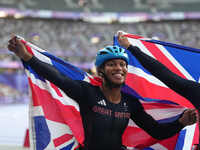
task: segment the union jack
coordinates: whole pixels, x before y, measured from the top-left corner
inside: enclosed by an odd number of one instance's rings
[[[146,111],[150,113],[155,119],[161,122],[167,122],[177,118],[180,113],[184,107],[190,108],[194,108],[193,104],[188,100],[176,93],[170,89],[163,83],[158,79],[149,73],[138,61],[129,51],[127,51],[129,55],[130,59],[129,68],[129,72],[126,84],[132,91],[131,93],[139,97]],[[197,62],[200,57],[200,50],[171,43],[164,42],[147,38],[141,36],[125,33],[124,32],[124,36],[128,37],[129,42],[133,45],[138,47],[145,53],[151,56],[161,62],[165,65],[172,71],[182,77],[190,80],[197,81],[199,80],[200,74],[197,64]],[[129,140],[125,145],[130,145],[130,147],[138,147],[140,150],[148,146],[152,149],[156,150],[160,149],[173,150],[187,150],[191,149],[193,144],[198,143],[199,130],[197,124],[192,125],[185,128],[178,134],[168,139],[160,141],[156,141],[147,135],[142,131],[134,124],[130,121],[128,129],[130,128],[135,136],[135,138],[126,136],[125,135],[132,133],[127,130],[126,131],[124,137],[126,137],[123,141]],[[138,140],[138,144],[134,141],[130,141],[130,139],[135,139],[136,137]],[[114,39],[114,44],[118,44],[116,36]],[[135,132],[134,128],[140,131],[141,134]],[[138,139],[137,135],[140,135],[140,138]]]

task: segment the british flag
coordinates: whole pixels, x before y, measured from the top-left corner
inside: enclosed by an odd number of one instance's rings
[[[151,114],[154,118],[160,122],[168,122],[178,117],[183,108],[194,108],[193,104],[189,101],[183,97],[176,93],[170,89],[163,83],[160,80],[153,76],[147,71],[129,51],[127,51],[129,55],[130,60],[129,67],[129,73],[127,78],[126,85],[132,90],[128,90],[128,91],[138,97],[142,103],[147,112]],[[124,33],[124,34],[128,39],[131,44],[136,46],[140,48],[143,52],[149,55],[158,60],[168,67],[173,72],[184,78],[198,82],[199,81],[200,73],[197,63],[200,57],[200,50],[175,44],[160,41],[146,38],[136,35]],[[199,132],[197,124],[184,128],[180,133],[168,139],[160,141],[156,141],[147,135],[141,130],[131,121],[130,122],[128,127],[125,132],[123,141],[127,143],[125,145],[132,147],[136,147],[140,149],[169,150],[187,150],[191,149],[193,144],[198,143]],[[117,39],[115,36],[114,42],[117,46]],[[131,137],[131,130],[133,134]]]
[[[84,140],[84,133],[78,104],[74,100],[69,98],[65,93],[53,84],[40,76],[28,65],[24,63],[25,70],[28,77],[32,102],[30,105],[30,141],[31,149],[38,150],[73,150],[77,148],[79,144],[82,144]],[[127,79],[126,84],[123,88],[124,91],[138,97],[142,103],[146,111],[151,114],[154,118],[160,122],[167,122],[176,119],[186,107],[193,107],[193,105],[185,99],[168,88],[160,81],[154,77],[140,65],[138,61],[128,52],[130,57],[129,72]],[[128,126],[123,135],[123,144],[126,145],[128,149],[151,150],[189,150],[196,141],[197,143],[198,135],[197,125],[189,126],[185,128],[178,134],[168,139],[160,141],[152,138],[136,125],[131,119]],[[74,80],[83,80],[91,83],[92,84],[99,84],[99,81],[95,80],[92,76],[76,67],[56,57],[28,42],[24,40],[21,40],[25,43],[27,50],[42,61],[50,64],[56,68],[61,72]],[[135,36],[129,34],[129,39],[135,46],[135,44],[141,48],[147,53],[154,57],[160,59],[162,55],[163,59],[169,61],[166,63],[180,74],[191,78],[185,69],[183,69],[182,64],[178,63],[177,58],[175,59],[173,55],[167,50],[168,56],[164,55],[163,50],[166,50],[164,46],[146,41],[141,37]],[[152,46],[157,48],[157,52],[152,52]]]
[[[53,84],[46,80],[40,76],[25,63],[23,63],[25,68],[26,73],[28,77],[32,102],[30,106],[30,128],[29,126],[30,134],[30,148],[36,150],[73,150],[77,148],[79,144],[83,142],[84,136],[82,125],[81,117],[79,111],[79,107],[77,103],[65,95],[62,90],[61,90]],[[25,44],[28,51],[34,55],[39,59],[56,67],[62,72],[70,77],[74,79],[83,80],[88,80],[86,73],[54,56],[41,49],[30,43],[22,40]]]

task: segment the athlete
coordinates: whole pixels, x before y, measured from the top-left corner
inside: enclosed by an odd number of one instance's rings
[[[197,115],[194,109],[186,109],[178,119],[170,123],[159,123],[152,117],[144,111],[143,107],[137,98],[123,92],[121,90],[126,78],[127,70],[129,59],[124,49],[116,46],[108,46],[98,51],[95,62],[98,72],[102,79],[102,86],[94,86],[84,81],[78,81],[72,80],[59,72],[52,66],[39,60],[34,56],[28,52],[23,43],[18,38],[14,37],[9,42],[8,49],[14,53],[28,64],[39,74],[56,85],[66,93],[71,98],[78,102],[83,124],[85,136],[84,144],[79,148],[82,150],[120,150],[124,149],[122,142],[122,136],[124,131],[128,124],[129,118],[131,118],[136,124],[153,137],[157,139],[163,139],[168,138],[176,134],[184,127],[195,123],[197,119]]]

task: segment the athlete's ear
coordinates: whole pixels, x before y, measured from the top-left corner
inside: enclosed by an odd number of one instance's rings
[[[104,77],[104,73],[103,72],[99,72],[99,76],[102,77]]]
[[[99,76],[102,77],[103,77],[104,73],[102,70],[99,70],[98,73]]]
[[[102,67],[98,67],[97,70],[98,74],[100,77],[104,77],[104,66],[100,66]]]

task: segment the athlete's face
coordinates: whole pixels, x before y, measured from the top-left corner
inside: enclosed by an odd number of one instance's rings
[[[104,67],[104,73],[109,81],[113,84],[117,85],[121,85],[125,82],[127,71],[127,65],[125,61],[121,59],[111,59],[113,60],[108,60],[110,61],[105,62]]]

